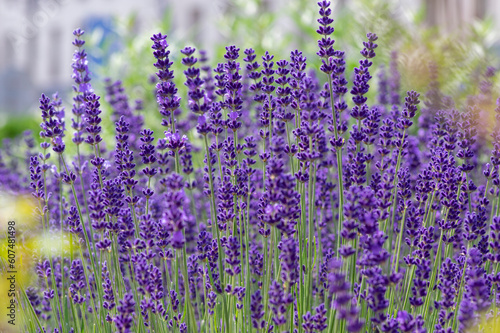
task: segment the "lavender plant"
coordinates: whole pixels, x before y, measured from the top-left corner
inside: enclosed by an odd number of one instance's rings
[[[276,59],[267,51],[259,58],[254,50],[228,46],[223,61],[212,67],[207,64],[206,53],[189,46],[181,50],[187,96],[179,96],[167,36],[160,33],[151,37],[156,77],[156,99],[163,133],[153,133],[139,113],[140,104],[131,107],[122,84],[108,81],[104,99],[91,87],[82,29],[75,30],[74,78],[75,82],[70,136],[59,96],[40,98],[42,141],[38,154],[30,142],[25,168],[19,167],[8,145],[2,152],[0,174],[5,191],[33,194],[41,232],[56,234],[69,247],[52,256],[35,255],[36,277],[17,299],[25,316],[22,330],[29,332],[376,332],[483,332],[495,324],[487,319],[498,317],[497,303],[500,278],[500,98],[490,148],[482,130],[482,111],[474,106],[494,92],[485,78],[484,91],[462,107],[443,95],[436,84],[423,96],[412,90],[400,97],[398,68],[392,64],[390,77],[382,76],[377,99],[368,99],[377,34],[367,32],[358,66],[353,73],[346,72],[346,54],[335,46],[331,2],[319,1],[318,52],[322,65],[316,70],[307,68],[308,61],[299,50],[292,51],[289,59]],[[102,133],[105,121],[115,123],[115,140],[107,140]],[[110,102],[112,114],[102,114],[101,100]],[[489,68],[486,79],[495,73]]]

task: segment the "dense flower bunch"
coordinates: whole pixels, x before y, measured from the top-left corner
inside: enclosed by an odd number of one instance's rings
[[[107,81],[103,99],[92,89],[82,30],[75,30],[74,80],[71,135],[67,134],[60,98],[41,95],[41,149],[37,153],[29,139],[26,172],[18,167],[9,148],[2,151],[0,174],[5,191],[31,193],[35,198],[42,231],[60,235],[71,246],[55,257],[37,257],[36,279],[19,300],[27,318],[25,332],[382,332],[464,332],[475,326],[474,333],[488,328],[487,318],[498,316],[497,305],[500,280],[500,98],[498,104],[492,151],[482,135],[481,112],[472,102],[485,96],[471,96],[469,105],[455,106],[433,84],[423,97],[415,91],[399,92],[399,74],[393,60],[390,75],[380,74],[379,96],[373,101],[368,97],[377,47],[377,34],[367,33],[355,72],[347,72],[344,52],[334,48],[331,2],[319,1],[318,55],[323,63],[317,71],[307,69],[307,59],[296,49],[288,59],[277,59],[267,52],[259,57],[252,48],[241,52],[236,46],[228,46],[222,62],[210,67],[204,52],[188,46],[182,50],[187,97],[178,96],[166,34],[152,36],[157,79],[156,95],[163,134],[144,127],[140,103],[132,107],[120,82]],[[102,122],[115,123],[115,139],[112,143],[103,135]],[[104,99],[110,104],[112,115],[101,112]],[[495,74],[489,67],[486,78]]]

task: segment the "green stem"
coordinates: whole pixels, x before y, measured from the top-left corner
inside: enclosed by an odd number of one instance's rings
[[[221,284],[221,286],[224,290],[224,278],[222,266],[222,252],[220,240],[220,234],[217,220],[216,205],[214,189],[212,169],[212,165],[210,157],[208,141],[206,134],[204,138],[207,162],[209,171],[209,178],[210,194],[212,205],[212,212],[213,216],[212,225],[212,230],[213,234],[215,233],[217,239],[218,249],[219,257],[218,255],[219,269],[219,273]],[[219,160],[219,166],[220,164],[220,158]]]
[[[467,244],[466,256],[464,266],[462,272],[461,280],[459,289],[459,293],[457,299],[457,303],[455,310],[452,327],[455,332],[459,323],[457,321],[459,309],[462,298],[463,293],[464,291],[464,287],[465,277],[467,266],[467,258],[469,250],[469,244]]]
[[[308,278],[307,301],[306,305],[308,309],[312,306],[313,286],[312,287],[313,275],[313,252],[315,252],[315,249],[313,245],[314,231],[314,212],[316,211],[314,208],[314,199],[315,195],[314,191],[315,175],[315,163],[310,161],[309,190],[308,188],[309,202],[308,216],[309,218],[308,225],[309,223],[308,246],[308,261],[307,270]],[[310,149],[312,149],[312,139],[310,136]]]
[[[338,231],[337,236],[340,240],[340,233],[341,225],[343,221],[343,205],[344,201],[343,184],[342,161],[342,148],[335,147],[336,152],[337,164],[338,186],[339,193],[338,216],[338,225],[337,229]],[[328,74],[328,80],[330,96],[330,101],[331,107],[334,132],[334,136],[336,141],[338,140],[339,136],[337,126],[337,115],[335,110],[335,106],[333,89],[332,78],[330,74]],[[337,250],[337,257],[339,256],[338,249]]]
[[[410,269],[411,270],[406,288],[406,291],[404,299],[404,303],[402,309],[403,310],[407,311],[407,309],[406,307],[409,299],[409,295],[411,288],[412,283],[415,272],[415,267],[413,264]]]
[[[429,286],[428,291],[424,305],[423,312],[423,317],[425,321],[427,318],[427,314],[429,306],[431,295],[433,293],[434,287],[435,282],[438,269],[438,266],[440,266],[441,248],[442,248],[444,232],[441,229],[441,234],[436,255],[436,259],[435,263],[433,267],[431,278]]]
[[[384,227],[384,233],[388,234],[387,233],[387,229],[389,225],[389,237],[392,241],[393,225],[395,221],[396,214],[397,194],[398,173],[400,168],[401,162],[401,157],[403,149],[404,142],[406,134],[406,127],[403,131],[402,138],[400,144],[401,149],[398,149],[398,153],[396,167],[394,176],[393,185],[394,190],[393,191],[392,218],[388,218]],[[389,243],[389,246],[392,246],[392,243]]]
[[[399,263],[400,251],[401,251],[404,226],[406,215],[407,207],[406,204],[403,212],[402,221],[400,226],[400,230],[397,239],[397,250],[396,248],[397,253],[395,262],[395,272],[398,273],[399,271]]]

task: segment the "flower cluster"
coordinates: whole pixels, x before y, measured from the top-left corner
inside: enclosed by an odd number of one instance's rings
[[[3,148],[0,161],[0,180],[12,192],[30,192],[36,201],[41,231],[59,235],[65,245],[55,257],[37,254],[36,279],[18,302],[26,316],[24,331],[37,332],[353,332],[481,332],[490,329],[489,317],[498,317],[497,303],[500,284],[500,106],[493,131],[493,150],[489,149],[480,124],[483,111],[471,104],[454,106],[433,84],[430,92],[400,91],[396,52],[392,57],[389,78],[381,74],[377,99],[373,98],[372,75],[376,69],[377,34],[369,33],[361,46],[359,65],[349,73],[344,53],[332,38],[334,33],[331,3],[323,0],[319,4],[319,70],[307,68],[308,61],[300,50],[291,51],[289,59],[279,59],[268,52],[258,56],[255,50],[247,48],[241,61],[239,47],[229,45],[220,63],[211,65],[206,52],[188,46],[180,51],[188,95],[182,101],[174,80],[173,62],[166,35],[156,33],[151,39],[156,71],[156,97],[158,114],[143,118],[140,103],[129,107],[126,86],[108,79],[104,98],[91,88],[82,30],[75,30],[73,69],[72,143],[68,141],[61,98],[41,96],[40,152],[36,154],[32,138],[27,138],[29,158],[23,160],[26,169],[18,168],[11,148]],[[483,100],[494,93],[489,80],[471,101]],[[107,136],[109,118],[114,124],[114,136]],[[109,103],[113,114],[107,115],[100,103]],[[156,115],[159,124],[144,124]],[[495,74],[489,67],[486,78]],[[428,106],[420,108],[421,99]]]

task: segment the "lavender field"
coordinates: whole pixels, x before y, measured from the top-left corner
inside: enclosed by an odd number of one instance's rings
[[[355,52],[347,53],[335,38],[335,15],[328,0],[316,3],[314,59],[301,50],[293,50],[284,60],[270,53],[229,44],[221,57],[210,58],[207,51],[189,46],[174,50],[165,31],[151,35],[149,54],[138,64],[152,74],[151,104],[132,100],[127,86],[111,77],[101,87],[90,73],[85,31],[74,30],[73,88],[67,104],[56,92],[48,91],[39,98],[39,132],[27,131],[21,136],[4,142],[0,151],[0,204],[12,208],[1,220],[2,332],[41,332],[62,333],[97,332],[252,332],[256,333],[427,332],[499,332],[500,324],[498,310],[500,273],[500,100],[496,84],[496,61],[475,67],[474,87],[460,95],[443,92],[438,73],[449,70],[430,60],[425,73],[399,71],[397,49],[375,66],[383,37],[369,30]],[[404,76],[429,76],[429,80],[410,91],[402,88]],[[30,223],[10,218],[22,214]]]

